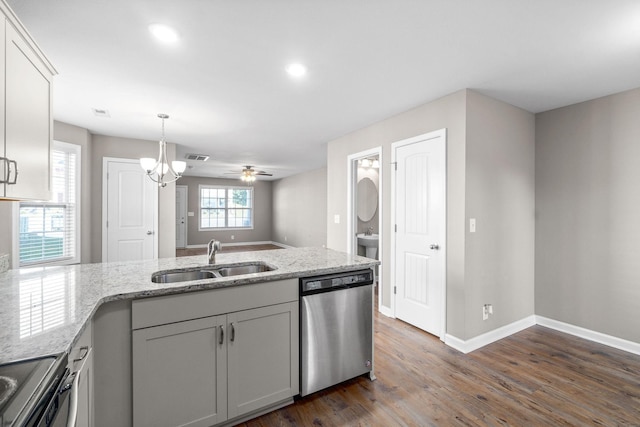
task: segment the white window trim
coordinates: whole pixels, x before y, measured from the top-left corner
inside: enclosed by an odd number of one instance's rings
[[[255,225],[255,191],[253,187],[247,188],[248,187],[238,186],[212,185],[200,184],[198,187],[198,231],[223,231],[246,230],[253,230]],[[203,188],[216,189],[239,189],[243,190],[247,189],[251,190],[252,195],[251,216],[251,227],[202,227],[201,218],[201,191]]]
[[[56,149],[64,151],[73,152],[76,154],[76,192],[75,223],[76,229],[74,234],[76,251],[74,257],[63,259],[65,260],[56,260],[31,263],[22,267],[20,266],[19,245],[19,218],[20,202],[13,203],[13,233],[12,256],[12,269],[57,265],[68,265],[80,263],[81,255],[81,209],[81,189],[82,185],[81,166],[82,159],[81,154],[81,146],[79,145],[53,140],[52,145],[52,150]]]

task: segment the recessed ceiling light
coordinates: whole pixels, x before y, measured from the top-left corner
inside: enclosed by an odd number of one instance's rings
[[[171,44],[177,42],[179,37],[177,32],[172,28],[166,25],[162,24],[153,24],[149,26],[149,31],[160,41],[164,43]]]
[[[297,63],[293,63],[289,65],[288,65],[286,69],[287,72],[290,76],[298,78],[304,76],[307,72],[307,68],[303,64]]]

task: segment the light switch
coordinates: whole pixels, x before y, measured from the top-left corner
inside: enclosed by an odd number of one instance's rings
[[[471,233],[475,233],[476,231],[476,220],[475,218],[471,218],[469,221],[469,232]]]
[[[339,224],[340,222],[340,216],[339,214],[335,214],[334,217],[334,222],[335,224]]]
[[[194,217],[194,212],[188,212],[188,217]]]

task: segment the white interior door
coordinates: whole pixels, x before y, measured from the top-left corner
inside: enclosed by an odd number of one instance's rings
[[[104,159],[104,169],[107,173],[102,191],[106,190],[106,194],[103,198],[103,211],[106,215],[105,227],[106,233],[106,241],[103,245],[103,262],[154,259],[157,255],[157,236],[156,231],[157,201],[157,185],[148,178],[140,166],[138,160],[118,159]]]
[[[176,188],[176,248],[185,248],[187,244],[186,232],[187,210],[187,186],[181,186],[177,185]]]
[[[397,168],[395,174],[394,201],[396,225],[394,263],[396,289],[395,302],[396,317],[437,336],[443,336],[446,253],[446,131],[442,130],[395,143],[392,149]]]

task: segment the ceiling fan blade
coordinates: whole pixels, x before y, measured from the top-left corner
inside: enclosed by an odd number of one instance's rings
[[[258,171],[254,174],[256,175],[267,176],[274,176],[270,173],[269,173],[262,171]]]

